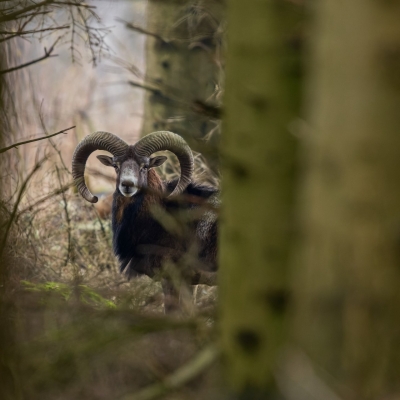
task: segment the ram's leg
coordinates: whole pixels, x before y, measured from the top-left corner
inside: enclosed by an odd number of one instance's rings
[[[161,282],[164,295],[164,310],[165,314],[171,314],[176,313],[180,311],[179,302],[179,291],[176,287],[172,280],[165,278],[163,278]]]
[[[173,282],[169,279],[164,278],[162,281],[162,286],[164,294],[164,308],[165,314],[175,314],[177,313],[187,315],[191,315],[194,313],[193,292],[193,288],[188,282],[182,281],[178,282]]]
[[[192,287],[192,302],[194,307],[196,307],[197,303],[198,290],[198,286],[197,284],[190,287]]]
[[[193,299],[194,298],[193,293],[194,292],[193,287],[190,283],[191,282],[182,281],[180,285],[179,292],[179,302],[182,313],[189,316],[194,314],[195,312],[195,305]]]
[[[216,286],[217,284],[217,272],[209,272],[198,270],[194,271],[193,271],[190,277],[190,283],[193,285],[203,284],[209,286]]]

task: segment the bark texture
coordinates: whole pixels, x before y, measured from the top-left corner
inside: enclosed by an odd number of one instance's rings
[[[333,1],[323,0],[318,3],[310,85],[310,111],[311,129],[306,132],[304,158],[308,164],[302,199],[303,250],[294,285],[297,293],[296,325],[297,341],[316,364],[334,377],[343,398],[354,399],[400,398],[400,253],[399,249],[400,227],[400,74],[400,1]]]
[[[182,135],[195,150],[209,153],[209,158],[215,158],[215,149],[207,149],[204,144],[204,140],[217,126],[218,118],[213,107],[219,104],[218,94],[220,93],[221,67],[219,54],[221,47],[221,36],[222,32],[221,17],[224,8],[222,0],[197,0],[193,1],[183,0],[149,0],[147,8],[147,30],[155,35],[148,35],[146,47],[146,90],[142,133],[146,134],[157,130],[169,130]],[[216,145],[219,135],[215,135],[211,144]]]
[[[222,151],[223,168],[222,229],[220,240],[220,274],[221,328],[226,370],[231,387],[246,398],[265,398],[260,394],[273,390],[272,370],[284,335],[284,317],[288,299],[287,270],[293,227],[293,215],[296,141],[289,128],[298,111],[300,70],[297,34],[299,11],[297,7],[287,2],[277,1],[231,0],[228,9],[228,43],[226,89],[224,104],[226,112],[223,128]]]

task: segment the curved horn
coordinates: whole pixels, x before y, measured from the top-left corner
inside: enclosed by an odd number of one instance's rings
[[[103,132],[99,131],[86,136],[78,145],[75,150],[72,159],[72,175],[79,192],[83,198],[92,203],[96,203],[99,199],[91,193],[87,187],[84,178],[84,174],[86,162],[91,153],[97,150],[104,150],[110,152],[114,157],[123,155],[129,147],[127,143],[115,135],[107,132]]]
[[[134,150],[136,154],[142,157],[148,157],[155,152],[166,150],[173,152],[177,157],[179,161],[181,169],[181,174],[177,184],[173,191],[169,196],[179,195],[184,191],[191,181],[194,168],[194,163],[192,151],[188,145],[182,137],[174,133],[166,131],[157,131],[149,134],[145,136],[134,145]]]

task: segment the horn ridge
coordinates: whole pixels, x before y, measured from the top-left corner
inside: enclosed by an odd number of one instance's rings
[[[136,143],[133,148],[136,154],[142,157],[148,157],[152,154],[158,151],[168,150],[176,155],[180,164],[181,170],[180,177],[176,186],[173,191],[169,196],[173,196],[181,194],[191,182],[194,169],[194,163],[192,151],[184,139],[180,135],[167,131],[156,131],[145,136]]]

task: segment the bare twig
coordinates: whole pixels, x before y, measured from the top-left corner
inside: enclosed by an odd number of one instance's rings
[[[20,142],[17,143],[4,148],[1,148],[0,150],[0,154],[5,152],[13,148],[16,148],[21,145],[38,141],[50,138],[57,135],[62,134],[60,133],[66,134],[68,130],[75,128],[75,126],[74,126],[67,128],[53,134],[46,136],[29,140]]]
[[[0,34],[6,34],[18,36],[23,35],[32,34],[49,31],[57,30],[66,29],[70,28],[70,25],[64,25],[62,26],[56,27],[52,27],[40,29],[36,29],[24,31],[23,30],[11,31],[0,31]]]
[[[30,5],[26,7],[7,14],[3,14],[0,18],[0,22],[3,22],[15,20],[17,18],[23,18],[27,16],[33,14],[24,14],[30,11],[43,7],[54,5],[68,5],[77,7],[81,7],[89,9],[93,9],[97,7],[91,6],[85,3],[79,1],[75,2],[65,1],[67,2],[60,1],[48,0],[44,0],[44,1]]]
[[[222,113],[222,109],[220,106],[216,106],[211,104],[207,104],[207,103],[201,100],[194,100],[191,106],[191,110],[198,114],[203,115],[209,117],[213,119],[221,119]]]
[[[15,219],[19,205],[28,183],[33,176],[40,168],[44,162],[48,157],[44,157],[36,163],[34,167],[21,186],[16,200],[14,204],[13,210],[8,220],[4,230],[4,235],[1,242],[0,249],[0,259],[2,257],[7,240],[11,227]]]
[[[31,210],[40,204],[56,196],[65,192],[74,185],[74,181],[69,183],[53,191],[47,195],[41,198],[32,204],[27,207],[26,207],[19,212],[17,218],[16,216],[16,221],[23,214]]]
[[[0,43],[11,39],[16,37],[33,34],[50,31],[68,29],[71,27],[68,25],[63,25],[65,26],[56,27],[52,27],[34,30],[23,31],[23,30],[12,32],[14,31],[0,31],[0,34],[8,35],[10,35],[1,39],[0,38]]]
[[[155,88],[149,85],[133,81],[128,81],[128,84],[134,87],[143,89],[152,93],[160,99],[167,101],[171,101],[178,105],[187,109],[199,115],[215,119],[220,119],[221,117],[222,111],[221,107],[212,105],[198,99],[190,102],[182,100],[175,96],[173,97],[166,95],[161,89]]]
[[[11,13],[6,14],[1,17],[0,18],[0,22],[11,21],[25,13],[38,8],[51,4],[53,0],[44,0],[44,1],[37,3],[35,3],[22,9],[16,11]]]
[[[132,86],[144,89],[145,90],[152,92],[153,94],[165,97],[165,96],[161,91],[160,89],[157,89],[148,85],[132,81],[128,81],[128,83]]]
[[[150,32],[143,28],[126,21],[125,21],[122,19],[117,18],[117,21],[121,22],[126,25],[124,26],[129,29],[155,38],[158,40],[159,40],[164,43],[168,43],[171,41],[169,40],[164,38],[158,34],[154,33],[155,32]]]
[[[77,10],[81,18],[85,28],[88,33],[88,40],[89,48],[91,52],[92,56],[92,61],[93,65],[96,65],[96,56],[93,48],[93,44],[91,36],[89,34],[90,30],[88,24],[87,25],[87,20],[83,14],[81,9],[79,7]]]
[[[74,2],[64,1],[52,1],[52,4],[63,5],[68,5],[78,7],[82,7],[88,9],[94,9],[98,8],[96,6],[92,6],[85,3]]]
[[[29,17],[33,17],[31,19],[40,15],[43,15],[50,14],[51,11],[34,11],[31,13],[15,17],[13,20],[21,19]]]
[[[161,90],[148,85],[149,84],[145,84],[132,81],[128,81],[128,84],[134,87],[140,88],[150,92],[154,94],[158,99],[162,101],[173,102],[180,105],[185,103],[181,102],[183,101],[177,100],[177,99],[167,95]]]
[[[75,32],[76,28],[75,25],[74,9],[72,8],[70,8],[69,13],[70,11],[71,24],[72,28],[71,29],[71,38],[70,43],[71,57],[73,64],[76,60],[75,59]]]
[[[105,228],[100,216],[98,212],[94,206],[93,209],[96,216],[98,222],[99,222],[101,229],[102,235],[104,239],[107,244],[107,245],[111,245],[110,238],[107,236]]]
[[[48,58],[58,56],[56,55],[52,55],[55,46],[59,40],[61,38],[58,38],[54,44],[47,51],[46,46],[44,49],[45,55],[39,58],[12,68],[0,71],[0,75],[12,72],[29,66]]]
[[[71,174],[63,159],[61,152],[57,147],[53,140],[51,139],[49,135],[46,136],[49,137],[49,142],[50,144],[57,153],[64,169],[67,173]],[[39,117],[43,131],[47,134],[47,130],[42,112],[43,101],[41,102],[39,113]]]
[[[68,242],[67,249],[67,254],[64,265],[67,266],[68,263],[70,259],[72,248],[72,236],[71,219],[69,215],[68,208],[68,204],[66,196],[64,191],[61,191],[61,193],[63,200],[64,205],[64,209],[67,225]],[[60,188],[62,188],[62,183],[59,169],[56,165],[56,170]]]
[[[122,397],[121,400],[152,400],[160,397],[171,391],[181,387],[203,372],[207,368],[217,359],[219,352],[215,345],[209,345],[203,349],[191,360],[162,381],[149,386],[134,394],[128,394]]]

